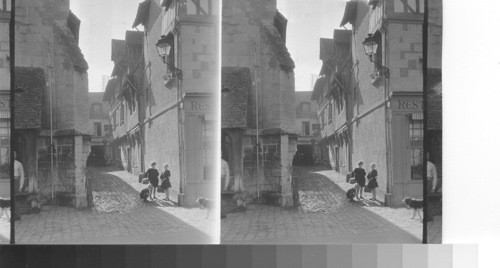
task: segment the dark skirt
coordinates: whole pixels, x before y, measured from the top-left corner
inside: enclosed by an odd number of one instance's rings
[[[165,189],[171,188],[172,187],[170,182],[169,179],[164,179],[166,180],[163,180],[160,186],[160,188]]]
[[[366,181],[366,179],[364,178],[357,178],[356,181],[360,187],[365,187]]]
[[[375,179],[371,179],[368,183],[368,187],[374,189],[372,188],[377,188],[378,186],[377,180],[374,178]]]
[[[149,179],[150,183],[154,186],[152,187],[158,187],[159,181],[157,177],[155,177],[157,178],[153,177]]]

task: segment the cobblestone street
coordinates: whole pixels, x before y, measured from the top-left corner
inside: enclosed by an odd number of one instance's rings
[[[423,223],[419,220],[411,218],[413,213],[406,208],[395,208],[385,207],[382,203],[366,200],[350,202],[345,199],[345,192],[353,186],[345,182],[345,176],[321,167],[294,167],[294,177],[298,178],[300,206],[296,209],[285,209],[270,206],[251,204],[245,212],[227,214],[227,218],[222,220],[221,243],[235,243],[239,244],[250,243],[266,244],[283,243],[299,243],[303,244],[326,243],[421,243]],[[371,197],[371,194],[365,193],[365,197]]]
[[[139,199],[139,192],[146,186],[139,183],[137,176],[132,175],[127,172],[109,168],[88,168],[87,176],[92,178],[94,206],[92,208],[79,210],[74,208],[57,206],[44,205],[40,214],[23,215],[21,220],[16,222],[16,244],[48,243],[61,244],[87,244],[102,243],[111,244],[130,243],[137,244],[168,244],[215,243],[217,239],[214,234],[216,218],[205,219],[206,212],[199,208],[186,208],[178,207],[173,203],[161,200],[150,201],[146,203]],[[157,198],[164,198],[164,193],[158,193]]]

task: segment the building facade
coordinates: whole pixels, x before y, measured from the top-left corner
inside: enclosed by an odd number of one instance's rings
[[[87,161],[87,166],[92,165],[96,166],[111,163],[112,155],[112,151],[108,141],[112,140],[112,127],[109,115],[109,105],[103,102],[103,92],[89,92],[89,115],[90,121],[89,129],[91,132],[91,151]]]
[[[222,85],[222,135],[222,157],[229,161],[229,168],[232,177],[231,181],[241,181],[246,197],[249,201],[262,198],[281,206],[293,206],[292,187],[292,162],[296,151],[297,137],[295,131],[294,64],[286,47],[286,30],[287,20],[276,8],[276,1],[255,1],[243,0],[231,1],[223,1],[222,20]],[[237,113],[243,115],[241,119],[233,118]],[[237,100],[246,100],[240,104]]]
[[[10,28],[11,10],[10,1],[6,1],[0,4],[0,81],[2,81],[0,84],[0,197],[10,197],[10,143],[11,139],[10,134],[10,90],[11,86],[10,71]]]
[[[91,190],[85,176],[86,161],[90,151],[89,118],[88,107],[88,83],[87,72],[88,66],[78,46],[78,36],[80,21],[69,9],[69,0],[52,0],[40,1],[20,0],[16,1],[15,62],[15,122],[13,135],[15,139],[13,143],[19,159],[24,165],[26,177],[29,184],[28,192],[43,200],[80,207],[85,207],[91,204]]]
[[[323,137],[329,139],[330,161],[335,168],[344,174],[353,170],[359,161],[363,161],[366,169],[370,169],[370,163],[377,163],[379,190],[386,204],[392,206],[402,205],[401,200],[406,196],[421,198],[423,194],[423,110],[422,44],[423,0],[408,1],[396,0],[372,1],[353,1],[347,2],[341,25],[351,24],[349,45],[340,51],[336,50],[340,37],[335,36],[339,31],[334,31],[333,60],[335,62],[333,70],[318,79],[316,93],[328,98],[333,112],[342,116],[341,121],[332,122],[333,130],[323,131]],[[371,59],[366,55],[363,42],[370,35],[380,44]],[[329,122],[330,114],[322,121],[321,114],[327,108],[320,106],[320,123]],[[340,131],[340,125],[345,125],[344,130]],[[334,113],[332,120],[337,118]]]
[[[312,91],[295,91],[295,132],[298,134],[297,139],[297,151],[294,158],[293,165],[329,165],[327,151],[322,149],[322,148],[318,143],[320,140],[321,135],[320,131],[321,127],[319,121],[317,112],[318,108],[318,103],[311,100]]]
[[[175,0],[147,0],[139,4],[133,27],[144,26],[144,31],[140,33],[140,38],[134,37],[138,50],[123,49],[131,46],[129,41],[121,42],[114,39],[112,56],[115,63],[115,69],[106,89],[105,100],[110,102],[112,124],[116,126],[113,131],[115,156],[128,171],[135,173],[143,173],[154,160],[162,172],[164,162],[168,163],[172,176],[170,198],[177,201],[182,206],[194,205],[196,198],[201,196],[212,197],[217,185],[214,168],[216,151],[214,147],[216,132],[215,126],[216,114],[218,48],[218,1],[208,0],[197,1]],[[156,44],[161,40],[166,40],[170,49],[167,55],[160,57]],[[129,63],[120,65],[121,60]]]
[[[144,68],[144,60],[142,56],[143,46],[143,39],[144,33],[140,31],[126,31],[124,40],[111,40],[111,59],[114,63],[114,67],[104,93],[102,101],[109,106],[109,115],[112,132],[110,136],[109,146],[111,159],[111,163],[128,171],[136,175],[145,171],[145,167],[143,159],[143,137],[141,125],[142,124],[140,94],[139,86],[142,78],[142,71]]]

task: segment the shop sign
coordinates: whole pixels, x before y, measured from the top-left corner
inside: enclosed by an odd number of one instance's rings
[[[212,111],[214,104],[211,100],[210,98],[187,98],[184,100],[184,104],[186,112],[201,113],[207,113]]]
[[[410,112],[418,111],[422,111],[423,109],[423,100],[420,98],[396,98],[398,99],[393,99],[391,107],[393,111]]]
[[[6,110],[10,111],[10,99],[8,98],[0,98],[0,110]]]

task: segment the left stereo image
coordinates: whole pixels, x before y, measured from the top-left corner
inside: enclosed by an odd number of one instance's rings
[[[14,103],[12,134],[12,149],[16,158],[14,166],[15,198],[14,223],[16,244],[206,244],[219,243],[220,222],[217,192],[220,178],[216,174],[219,163],[217,115],[218,85],[218,1],[112,0],[108,1],[90,0],[15,0],[15,34]],[[2,107],[0,124],[2,166],[8,166],[9,134],[8,110],[4,113]],[[2,168],[2,198],[10,199],[8,188],[9,181]],[[8,78],[9,71],[2,44],[1,75]],[[2,83],[0,101],[8,100],[9,85]],[[1,20],[2,39],[8,23]],[[9,231],[1,231],[2,240]]]

